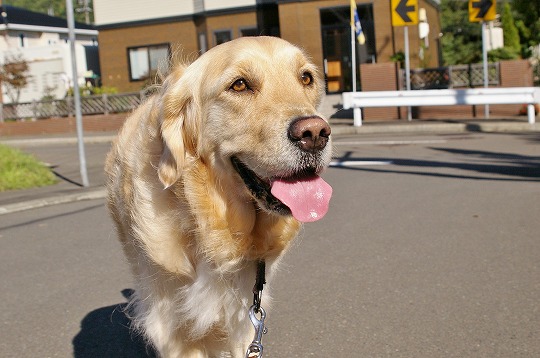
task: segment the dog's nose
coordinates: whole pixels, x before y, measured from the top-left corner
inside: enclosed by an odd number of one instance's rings
[[[298,145],[303,151],[314,152],[324,149],[329,139],[331,133],[331,129],[327,122],[322,119],[322,118],[314,116],[315,117],[305,117],[294,120],[291,124],[288,132],[290,140]]]

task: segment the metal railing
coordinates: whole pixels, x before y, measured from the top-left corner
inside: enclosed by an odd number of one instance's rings
[[[62,117],[73,116],[75,112],[73,97],[66,97],[65,99],[37,101],[23,103],[9,104],[0,104],[0,123],[8,120],[31,119],[38,119],[54,117]],[[139,92],[118,94],[107,94],[81,97],[81,110],[83,115],[98,114],[120,113],[132,111],[146,98],[147,93],[143,91]]]
[[[470,65],[457,65],[445,67],[418,69],[411,70],[411,89],[414,90],[440,89],[484,87],[483,64],[472,64]],[[499,63],[488,63],[488,79],[489,85],[496,86],[500,84],[500,76]],[[405,76],[405,71],[401,69],[401,89],[406,89]]]

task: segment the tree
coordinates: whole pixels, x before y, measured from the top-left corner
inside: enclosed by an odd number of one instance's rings
[[[505,2],[503,6],[503,10],[501,16],[501,26],[503,30],[504,42],[504,46],[509,48],[513,50],[517,53],[519,53],[521,49],[520,40],[518,29],[515,24],[514,16],[513,16],[510,4]]]
[[[522,53],[522,57],[526,58],[531,56],[530,47],[540,44],[540,0],[513,0],[512,7],[516,13],[516,26],[519,31],[520,41],[522,45],[521,49]]]
[[[23,8],[32,11],[51,15],[63,18],[66,18],[66,5],[65,0],[3,0],[3,4]],[[88,14],[89,23],[93,23],[92,0],[76,0],[74,2],[75,20],[82,23],[86,23],[86,14]]]
[[[468,1],[441,0],[441,31],[443,34],[441,41],[444,65],[466,64],[480,62],[482,58],[481,35],[481,28],[478,24],[469,22],[468,15]]]
[[[2,82],[7,91],[7,94],[12,103],[18,103],[19,101],[21,91],[28,83],[30,78],[29,73],[29,67],[27,62],[23,59],[21,55],[9,55],[5,57],[5,62],[0,68],[0,82]]]
[[[503,31],[504,47],[493,50],[488,53],[488,58],[490,62],[496,62],[502,60],[510,60],[519,58],[521,54],[521,48],[519,32],[516,26],[510,3],[505,2],[501,14],[501,27]]]

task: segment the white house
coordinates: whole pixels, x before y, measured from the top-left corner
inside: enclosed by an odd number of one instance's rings
[[[72,86],[72,70],[70,50],[68,42],[67,20],[30,11],[20,8],[9,6],[0,6],[0,63],[4,63],[7,59],[20,57],[28,63],[31,77],[28,84],[20,93],[19,102],[27,102],[40,99],[47,95],[62,99],[66,94],[67,89]],[[78,77],[79,83],[84,84],[86,78],[99,74],[99,61],[97,49],[97,41],[98,31],[91,25],[76,23],[75,28]],[[0,99],[4,103],[11,103],[11,99],[4,84],[2,84],[2,95]]]

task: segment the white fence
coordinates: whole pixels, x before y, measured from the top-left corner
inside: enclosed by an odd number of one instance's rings
[[[343,93],[343,105],[344,109],[354,109],[354,126],[362,126],[362,119],[361,108],[374,107],[391,107],[432,106],[467,105],[514,104],[527,104],[528,123],[535,124],[535,113],[534,104],[540,103],[540,88],[532,87],[514,87],[512,88],[487,88],[465,89],[428,90],[410,91],[384,91],[362,92],[347,92]]]

